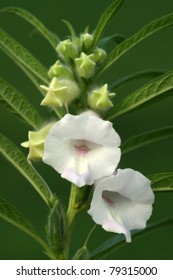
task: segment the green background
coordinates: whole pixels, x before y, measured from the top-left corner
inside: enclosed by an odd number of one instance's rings
[[[85,1],[77,0],[41,0],[34,1],[30,0],[0,0],[0,7],[15,6],[25,8],[36,16],[51,30],[58,34],[61,39],[67,38],[68,32],[61,19],[66,19],[72,23],[78,34],[89,24],[91,32],[95,27],[100,15],[112,1],[104,0],[89,0]],[[173,70],[173,26],[155,34],[131,50],[125,55],[102,76],[100,83],[111,82],[119,78],[137,71],[153,69]],[[0,157],[0,195],[9,201],[28,217],[43,235],[48,212],[42,200],[30,185],[5,159]],[[105,35],[116,33],[123,34],[127,37],[138,31],[141,27],[149,22],[173,11],[173,1],[151,0],[140,1],[136,0],[126,0],[124,5],[116,17],[110,24],[106,31]],[[116,119],[114,126],[120,135],[123,141],[132,135],[162,126],[172,124],[173,116],[173,96],[161,102]],[[152,144],[123,156],[120,165],[121,169],[129,167],[139,171],[146,175],[154,173],[173,171],[173,150],[172,139],[168,139],[158,143]],[[172,240],[173,228],[169,228],[146,236],[128,245],[114,254],[110,255],[110,259],[173,259],[173,244]],[[56,54],[49,45],[40,35],[33,31],[33,27],[20,18],[6,14],[0,14],[0,25],[27,48],[44,64],[48,67],[56,61]],[[29,237],[0,219],[0,259],[46,259],[39,246]],[[23,73],[4,53],[0,51],[0,75],[16,87],[40,110],[41,114],[49,115],[49,111],[39,106],[42,97]],[[18,145],[27,139],[27,133],[29,128],[0,106],[0,130]],[[35,165],[45,177],[54,192],[61,196],[63,202],[67,204],[69,192],[69,183],[62,180],[58,174],[49,167],[41,163]],[[173,193],[156,194],[154,209],[150,222],[171,216],[173,211]],[[78,218],[73,236],[73,250],[82,245],[93,225],[91,217],[84,213]],[[114,234],[104,232],[98,225],[90,240],[89,245],[90,251]],[[148,81],[148,79],[140,79],[129,83],[117,89],[117,98],[128,94],[141,85]]]

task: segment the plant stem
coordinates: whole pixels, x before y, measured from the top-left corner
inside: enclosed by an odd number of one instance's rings
[[[39,244],[40,244],[40,245],[44,250],[45,254],[52,260],[56,260],[57,259],[55,255],[52,251],[48,244],[42,239],[40,235],[30,232],[30,233],[28,232],[29,235]]]
[[[52,260],[56,260],[57,259],[55,255],[51,250],[48,245],[45,241],[41,239],[37,239],[37,241],[42,247],[45,251],[46,255]]]
[[[76,217],[80,210],[78,207],[78,205],[76,203],[76,195],[78,190],[76,186],[73,184],[72,183],[70,196],[69,203],[66,216],[66,224],[65,228],[64,243],[64,253],[63,258],[65,259],[69,259],[69,250],[71,237],[73,225]]]

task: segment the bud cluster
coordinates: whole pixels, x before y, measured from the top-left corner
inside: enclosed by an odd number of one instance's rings
[[[110,99],[111,95],[112,96],[116,94],[109,93],[107,84],[100,86],[92,87],[92,78],[96,72],[99,66],[104,60],[106,56],[106,52],[101,48],[97,47],[93,47],[94,42],[94,38],[93,34],[89,34],[87,31],[78,37],[74,36],[73,37],[60,42],[56,48],[58,55],[59,59],[49,68],[48,74],[51,79],[49,86],[40,85],[45,92],[45,96],[40,105],[47,106],[57,108],[63,107],[67,108],[67,107],[73,100],[78,99],[80,104],[80,98],[85,102],[83,109],[88,107],[94,110],[99,111],[103,111],[112,107],[112,103]]]

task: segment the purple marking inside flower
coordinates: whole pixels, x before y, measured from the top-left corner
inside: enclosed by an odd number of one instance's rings
[[[86,145],[83,145],[79,146],[75,145],[75,149],[78,155],[81,156],[86,156],[90,150]]]
[[[112,206],[114,203],[112,199],[107,195],[108,192],[107,191],[103,191],[102,196],[103,200],[110,206]]]

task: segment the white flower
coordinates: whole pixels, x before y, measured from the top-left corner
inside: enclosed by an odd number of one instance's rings
[[[131,237],[130,230],[137,229],[142,229],[146,227],[146,222],[150,216],[152,212],[152,205],[154,201],[154,195],[150,186],[150,181],[140,173],[131,169],[123,169],[125,170],[118,169],[116,174],[98,181],[95,188],[93,197],[90,208],[88,212],[96,223],[101,225],[107,231],[118,233],[123,233],[126,237],[126,242],[131,242]]]
[[[61,177],[65,178],[80,187],[93,184],[95,180],[111,175],[114,171],[118,164],[120,159],[120,138],[113,128],[111,122],[103,120],[91,111],[88,111],[80,115],[75,116],[70,114],[66,115],[52,127],[45,141],[43,161],[52,166],[55,170],[61,174]]]

